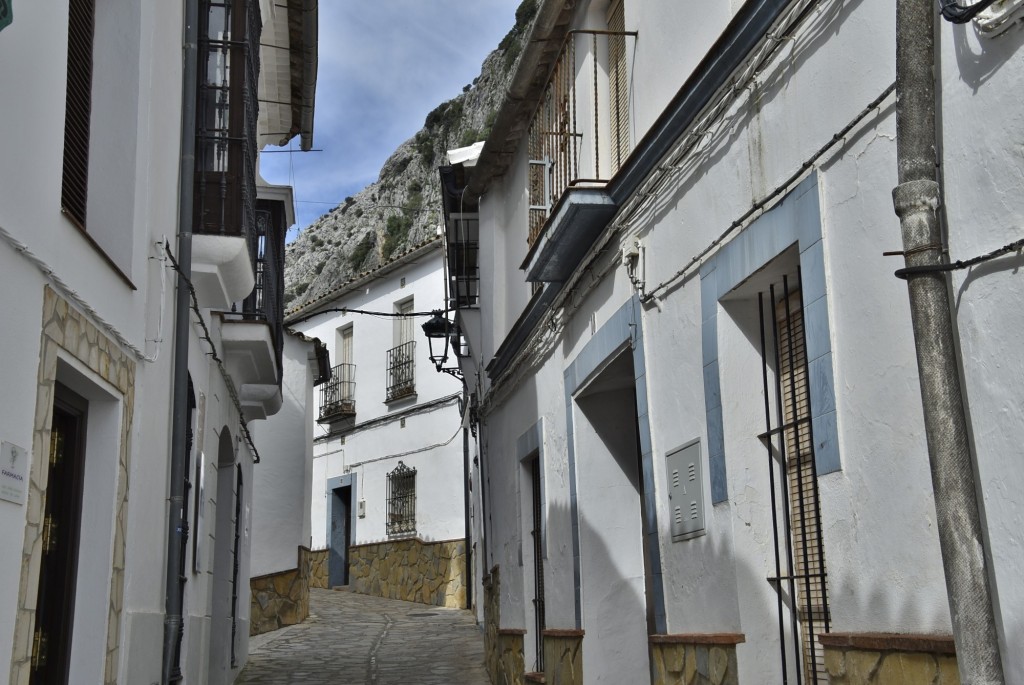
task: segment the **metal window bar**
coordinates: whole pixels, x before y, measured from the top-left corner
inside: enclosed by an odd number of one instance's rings
[[[247,235],[255,278],[255,288],[243,303],[242,313],[244,319],[265,321],[270,325],[280,377],[282,370],[283,336],[284,246],[285,227],[282,222],[275,222],[272,212],[260,210],[256,214],[255,229]]]
[[[407,467],[401,460],[397,467],[392,471],[388,473],[388,484],[387,501],[388,517],[386,524],[386,531],[389,536],[399,536],[416,534],[416,520],[415,516],[416,502],[416,489],[415,485],[416,469]]]
[[[604,185],[629,151],[627,111],[629,77],[625,62],[625,37],[636,37],[637,33],[618,30],[576,30],[568,33],[549,77],[547,85],[528,132],[527,139],[530,162],[527,181],[529,202],[527,243],[531,248],[543,231],[551,210],[568,188],[581,184]],[[605,138],[609,139],[612,162],[602,167],[600,150]],[[609,102],[601,102],[600,84],[609,84]],[[602,121],[607,121],[608,132],[602,133]],[[611,68],[609,73],[602,72],[600,67]]]
[[[221,3],[211,0],[203,3],[200,18],[200,38],[199,43],[200,79],[197,92],[196,197],[194,216],[195,232],[225,235],[247,235],[255,226],[255,201],[256,132],[258,109],[259,44],[262,24],[258,3],[253,0],[227,0]]]
[[[542,509],[540,459],[535,457],[531,464],[532,498],[532,527],[531,534],[533,541],[535,591],[534,605],[535,613],[536,664],[534,670],[538,672],[544,672],[544,647],[543,632],[546,626],[544,575],[544,566],[542,532]]]
[[[458,308],[474,307],[478,305],[480,272],[479,265],[478,219],[474,217],[452,216],[452,230],[449,234],[448,251],[448,260],[452,285],[449,305]]]
[[[356,368],[355,364],[342,363],[333,367],[330,380],[320,386],[320,400],[319,421],[325,421],[336,418],[342,418],[354,416],[356,412],[355,397],[355,383]]]
[[[415,341],[409,341],[387,351],[387,372],[386,401],[391,401],[403,398],[415,392]]]
[[[783,277],[781,298],[773,284],[766,292],[759,293],[760,326],[766,425],[766,431],[760,435],[768,453],[776,575],[768,579],[776,588],[782,683],[789,683],[788,664],[792,649],[793,662],[801,665],[795,669],[795,683],[827,683],[823,651],[816,638],[830,628],[827,595],[827,577],[821,528],[816,468],[814,459],[808,375],[800,286],[791,289],[788,277]],[[788,643],[785,615],[789,611]]]

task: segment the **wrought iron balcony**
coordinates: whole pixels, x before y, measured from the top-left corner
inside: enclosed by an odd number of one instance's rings
[[[206,11],[201,13],[199,50],[200,76],[197,95],[197,115],[194,220],[194,232],[199,235],[246,236],[256,225],[256,140],[258,109],[259,48],[262,25],[259,3],[254,0],[227,0],[223,2],[210,2]]]
[[[546,226],[552,209],[569,188],[604,186],[631,151],[628,121],[628,97],[630,86],[626,55],[626,37],[636,37],[636,32],[587,30],[577,30],[567,35],[528,133],[528,148],[531,161],[528,174],[529,222],[528,244],[532,247]]]
[[[354,416],[356,412],[355,397],[355,382],[356,366],[352,364],[338,364],[332,368],[332,372],[330,380],[320,386],[320,407],[318,421],[324,423]]]
[[[398,400],[415,394],[415,341],[410,341],[388,350],[387,357],[386,402]]]

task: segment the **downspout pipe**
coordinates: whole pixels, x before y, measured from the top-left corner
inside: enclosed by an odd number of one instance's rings
[[[189,286],[192,256],[192,232],[195,155],[196,105],[198,71],[198,34],[199,0],[184,0],[184,24],[182,102],[182,122],[180,154],[177,256],[179,267],[177,274],[172,376],[173,386],[166,564],[165,577],[165,609],[162,662],[162,685],[180,681],[181,675],[179,666],[181,641],[183,632],[183,601],[184,579],[182,572],[184,542],[188,533],[183,527],[185,502],[185,471],[187,462],[188,398],[188,368],[190,324],[190,293]]]
[[[946,272],[919,269],[907,274],[908,287],[941,552],[961,682],[967,685],[1000,685],[1004,683],[978,499],[952,323],[952,310]],[[944,264],[945,249],[938,213],[941,191],[937,178],[935,7],[934,0],[898,0],[896,18],[897,163],[899,184],[893,191],[894,206],[901,224],[906,267],[937,267]]]
[[[463,458],[464,514],[465,566],[466,610],[473,610],[473,578],[472,527],[470,513],[471,473],[469,452],[469,439],[471,415],[469,414],[471,410],[470,403],[471,399],[467,384],[463,380],[463,406],[467,416],[463,423]]]

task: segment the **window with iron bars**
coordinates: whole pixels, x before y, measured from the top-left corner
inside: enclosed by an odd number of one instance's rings
[[[414,535],[416,531],[416,468],[410,468],[400,461],[397,467],[387,475],[387,507],[388,517],[386,523],[386,531],[389,537]]]
[[[450,220],[450,230],[448,236],[448,259],[451,283],[450,305],[457,308],[476,307],[479,299],[479,216],[475,214],[452,214]]]
[[[320,407],[318,421],[325,422],[354,416],[356,412],[355,399],[355,377],[356,365],[343,363],[333,366],[330,380],[320,386]]]
[[[802,296],[798,280],[783,277],[781,282],[758,294],[766,426],[765,432],[758,436],[766,447],[771,493],[775,574],[768,579],[776,591],[783,682],[789,682],[789,666],[795,666],[795,682],[818,685],[829,682],[824,666],[824,653],[817,636],[829,631],[830,620],[817,477],[813,441]]]
[[[411,298],[395,304],[394,335],[395,347],[387,351],[387,365],[386,402],[402,399],[415,394],[415,350],[413,310],[415,301]]]
[[[256,129],[258,111],[257,92],[259,69],[259,44],[262,27],[259,4],[253,0],[204,0],[200,5],[199,68],[196,132],[194,224],[196,233],[241,236],[248,236],[256,227],[255,205]]]
[[[619,0],[612,3],[607,18],[607,30],[575,30],[568,33],[550,73],[547,85],[527,134],[527,144],[530,157],[527,181],[529,202],[527,243],[532,248],[547,224],[552,209],[569,189],[581,186],[603,186],[619,169],[632,149],[629,133],[629,107],[630,77],[627,60],[627,38],[636,38],[637,32],[624,30],[623,2]]]
[[[415,393],[415,341],[409,341],[387,351],[387,373],[386,402],[402,399]]]

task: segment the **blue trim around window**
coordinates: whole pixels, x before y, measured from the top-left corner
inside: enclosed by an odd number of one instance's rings
[[[717,339],[718,301],[791,245],[797,242],[800,256],[815,456],[818,476],[840,470],[833,373],[817,175],[812,173],[779,204],[761,216],[726,245],[701,268],[702,336],[702,353],[708,445],[708,460],[713,505],[725,501],[728,497]]]

